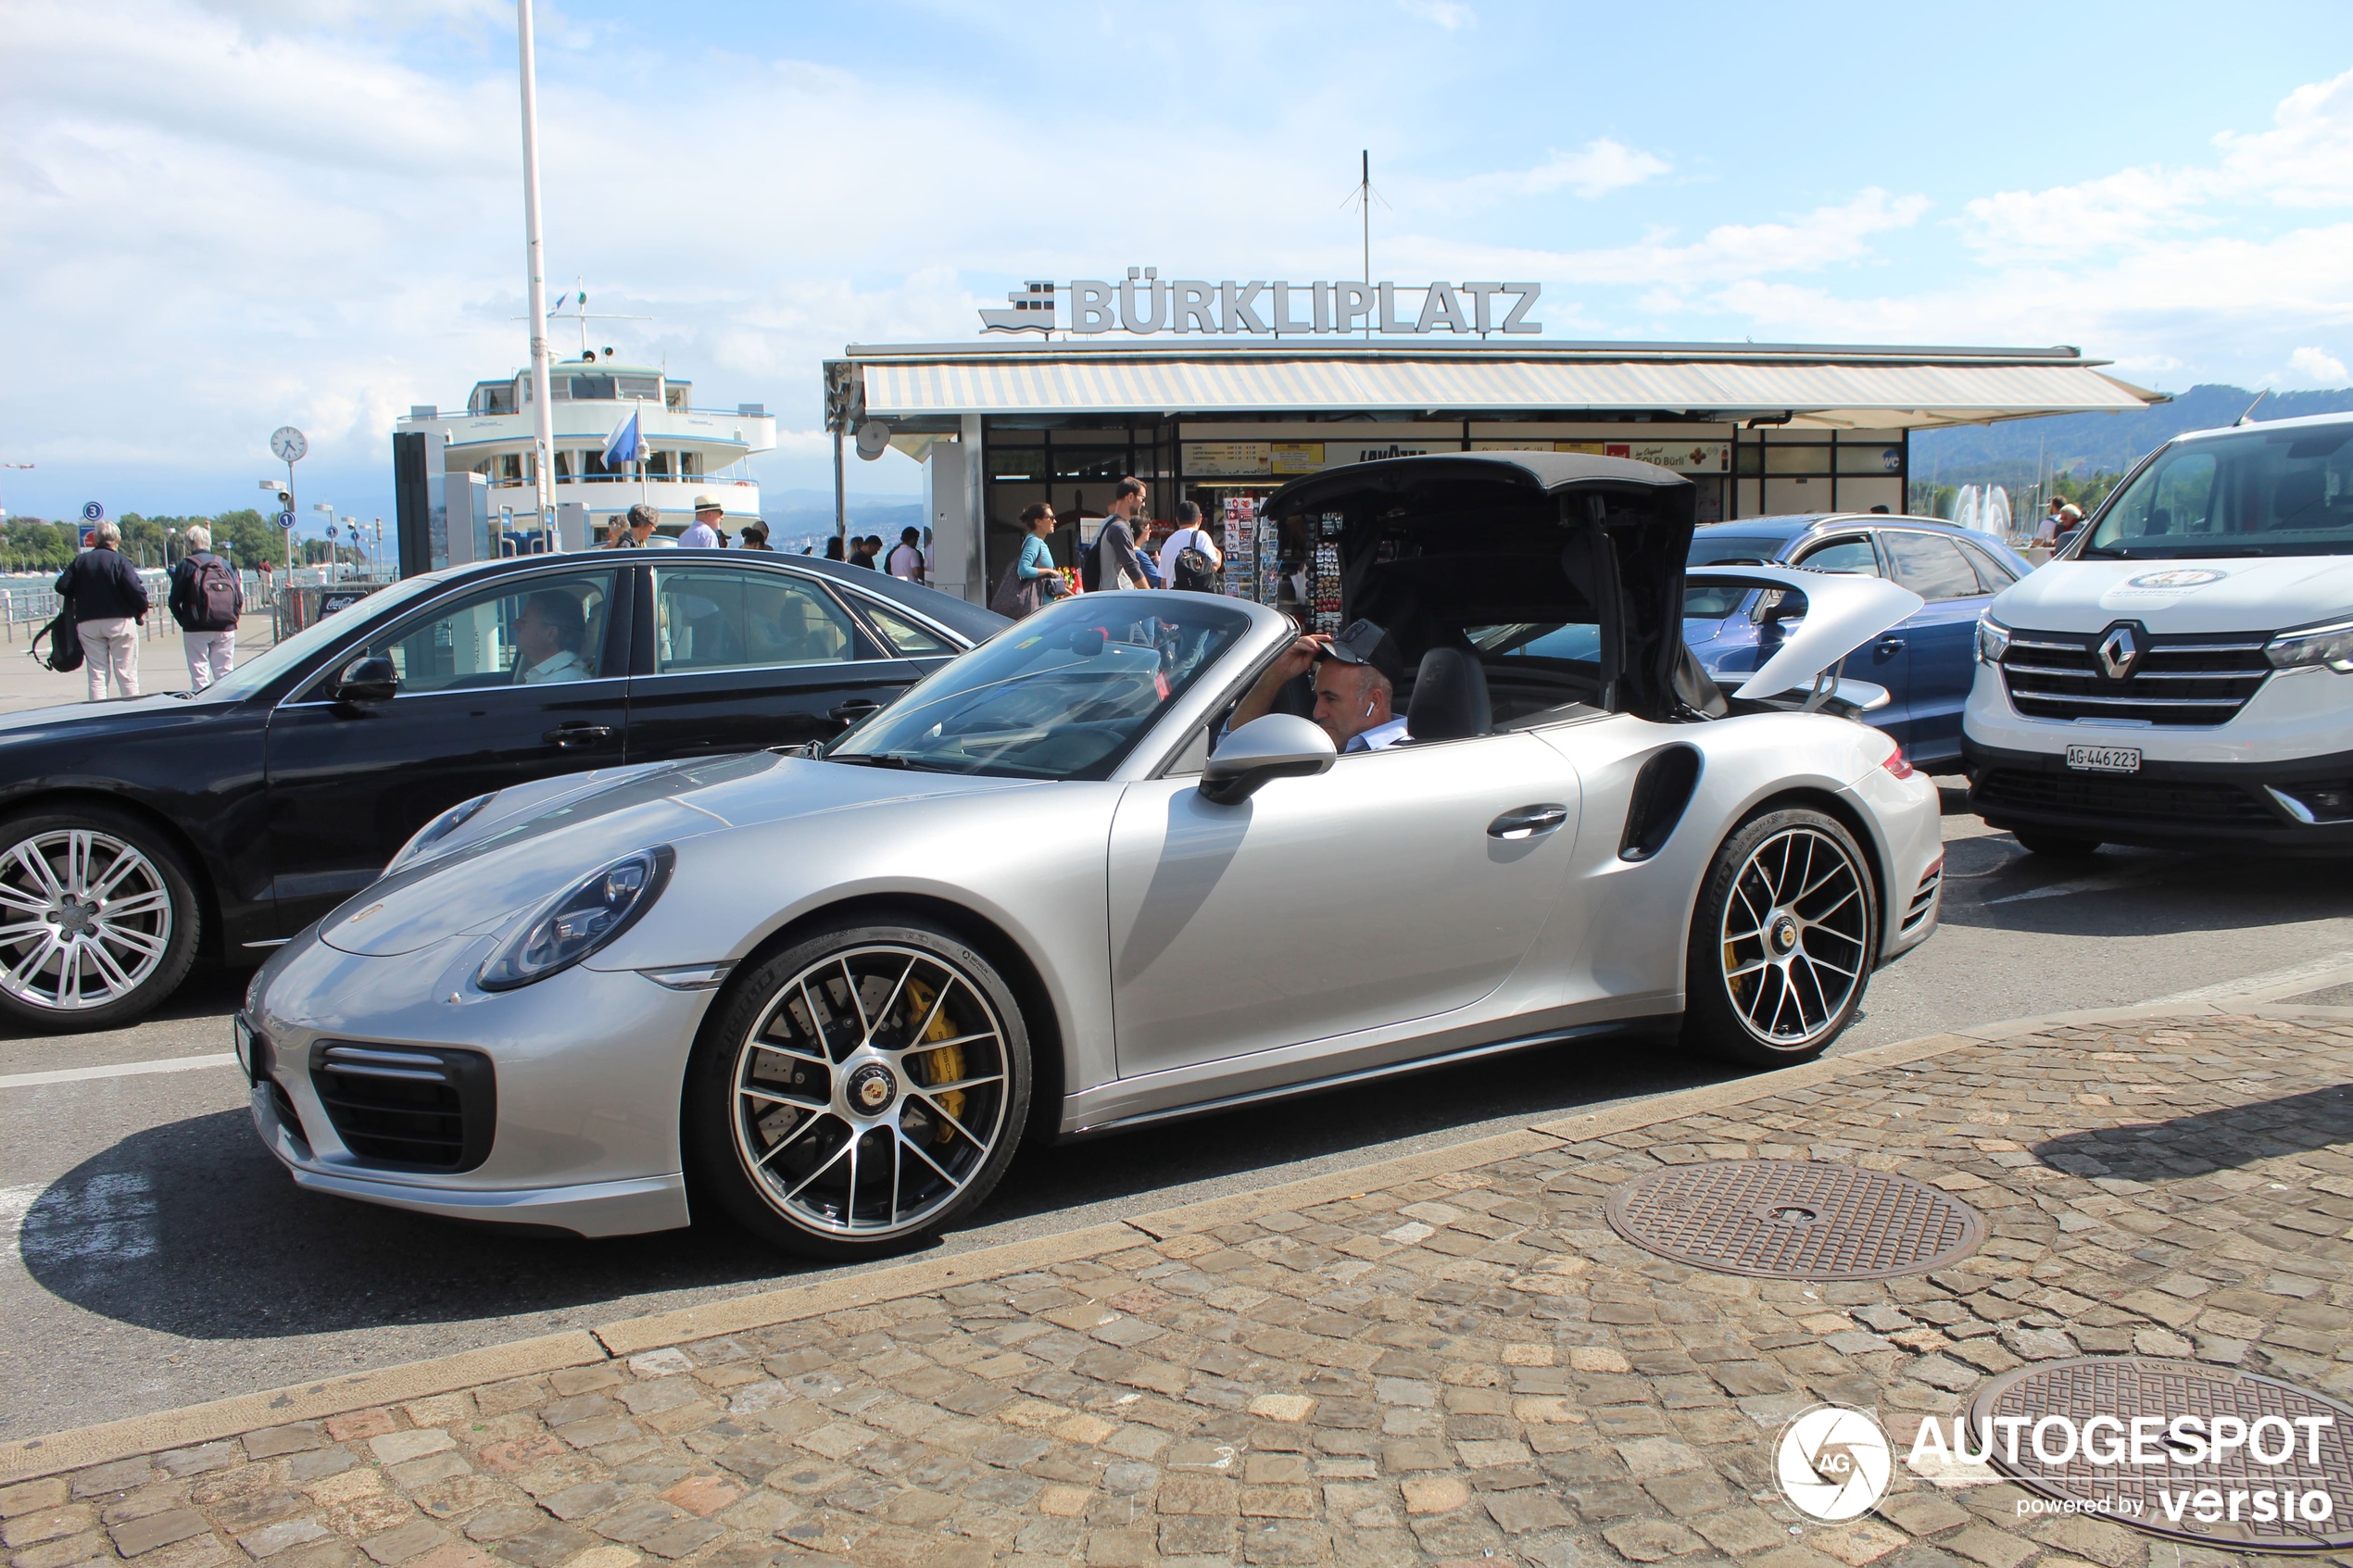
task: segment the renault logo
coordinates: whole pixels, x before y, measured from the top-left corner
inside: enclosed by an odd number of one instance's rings
[[[2096,651],[2100,666],[2108,678],[2120,681],[2130,678],[2142,651],[2130,626],[2120,625],[2111,629],[2098,644]]]

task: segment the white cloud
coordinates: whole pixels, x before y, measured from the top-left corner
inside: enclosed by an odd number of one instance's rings
[[[2328,81],[2298,87],[2276,107],[2272,131],[2249,134],[2223,132],[2213,140],[2225,154],[2222,169],[2244,189],[2261,194],[2278,205],[2292,207],[2342,206],[2353,201],[2353,69]]]
[[[1477,26],[1478,17],[1471,6],[1457,0],[1396,0],[1398,8],[1409,15],[1451,31]]]
[[[2287,387],[2310,387],[2332,388],[2347,385],[2349,378],[2345,362],[2317,347],[2304,346],[2293,350],[2284,372],[2267,379],[2267,383]]]
[[[1642,183],[1671,171],[1672,165],[1665,158],[1604,136],[1572,151],[1551,150],[1544,161],[1527,169],[1484,173],[1443,184],[1421,183],[1416,193],[1441,209],[1458,210],[1488,206],[1504,199],[1548,195],[1563,190],[1590,200]]]
[[[1425,243],[1418,254],[1449,263],[1434,268],[1441,276],[1507,276],[1667,290],[1793,271],[1813,271],[1869,257],[1873,235],[1915,225],[1930,207],[1927,198],[1919,194],[1895,195],[1873,187],[1849,200],[1775,223],[1719,225],[1691,243],[1678,244],[1672,231],[1657,229],[1634,245],[1579,251],[1539,251]]]

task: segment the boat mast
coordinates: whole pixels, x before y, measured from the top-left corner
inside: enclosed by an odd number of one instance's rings
[[[537,134],[534,32],[531,0],[518,0],[518,32],[527,252],[532,395],[535,418],[535,502],[543,540],[553,524],[549,495],[552,480],[552,410],[545,290],[545,275]]]

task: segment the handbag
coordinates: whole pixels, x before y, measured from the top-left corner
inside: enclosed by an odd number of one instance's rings
[[[1039,579],[1024,580],[1019,575],[1019,560],[1007,566],[988,608],[994,612],[1016,621],[1034,613],[1041,608]]]
[[[55,672],[69,672],[81,667],[84,661],[84,651],[79,637],[70,597],[61,597],[59,612],[49,624],[35,633],[29,645],[28,652]],[[41,644],[44,637],[49,641],[48,652],[43,653]]]

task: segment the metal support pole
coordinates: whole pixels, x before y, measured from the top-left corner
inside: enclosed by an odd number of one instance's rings
[[[843,438],[841,430],[837,427],[832,433],[835,498],[836,506],[835,532],[837,537],[844,537],[847,532]]]
[[[534,29],[531,0],[518,0],[519,60],[525,205],[532,395],[535,408],[535,503],[542,529],[551,524],[550,487],[552,483],[552,410],[547,319],[535,88]]]

